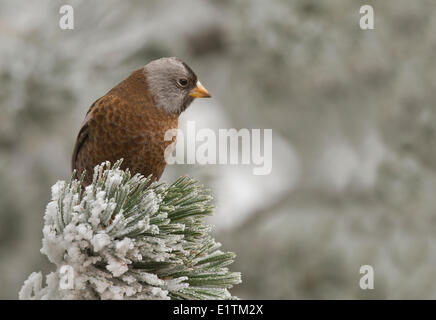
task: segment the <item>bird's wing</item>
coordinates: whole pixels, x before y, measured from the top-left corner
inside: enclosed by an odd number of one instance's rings
[[[82,122],[80,130],[77,137],[72,157],[72,163],[71,161],[72,170],[76,170],[76,160],[81,148],[86,141],[88,137],[88,133],[89,127],[88,125],[89,121],[92,117],[92,111],[94,107],[101,99],[102,98],[99,98],[93,103],[89,109],[83,122]]]

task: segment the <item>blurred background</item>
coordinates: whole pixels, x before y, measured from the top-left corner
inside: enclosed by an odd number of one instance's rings
[[[231,292],[244,299],[277,299],[436,298],[436,82],[434,56],[436,48],[436,5],[434,1],[387,0],[381,1],[313,0],[229,0],[67,1],[0,1],[0,298],[15,299],[22,284],[31,272],[51,269],[46,257],[40,254],[44,209],[50,198],[50,188],[57,180],[70,178],[70,158],[80,125],[90,104],[134,71],[153,59],[165,56],[177,56],[193,68],[214,98],[195,102],[179,119],[182,130],[188,120],[195,120],[198,128],[273,128],[273,169],[271,175],[254,177],[251,166],[169,165],[161,180],[170,182],[182,174],[191,175],[212,189],[217,204],[216,214],[208,221],[215,225],[214,234],[225,250],[233,251],[238,255],[231,269],[242,272],[243,282]],[[359,28],[359,9],[362,4],[373,4],[375,12],[375,30],[363,31]],[[370,264],[375,270],[375,289],[360,290],[360,265]],[[59,9],[64,3],[74,7],[74,30],[61,30]]]

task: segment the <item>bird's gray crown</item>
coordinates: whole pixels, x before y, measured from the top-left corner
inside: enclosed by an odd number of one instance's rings
[[[169,112],[178,114],[185,110],[194,99],[189,95],[189,91],[196,85],[197,77],[190,67],[178,58],[174,57],[169,57],[167,58],[161,58],[150,62],[143,68],[149,89],[159,107]],[[180,79],[184,79],[188,80],[188,84],[184,87],[180,86],[178,82]]]

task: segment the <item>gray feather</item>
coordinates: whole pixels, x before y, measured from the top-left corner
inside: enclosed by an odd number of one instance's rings
[[[189,91],[196,85],[197,77],[189,67],[179,59],[174,57],[169,58],[163,58],[155,60],[147,64],[144,68],[145,75],[147,80],[148,86],[159,107],[162,108],[168,112],[179,114],[187,108],[194,99],[189,95]],[[184,78],[188,79],[189,83],[186,87],[180,87],[177,82],[180,78]]]

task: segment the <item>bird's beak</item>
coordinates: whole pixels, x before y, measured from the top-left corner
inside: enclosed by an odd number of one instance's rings
[[[201,81],[197,81],[196,87],[195,87],[190,91],[189,95],[195,98],[207,98],[211,97],[211,96],[207,90],[200,82]]]

